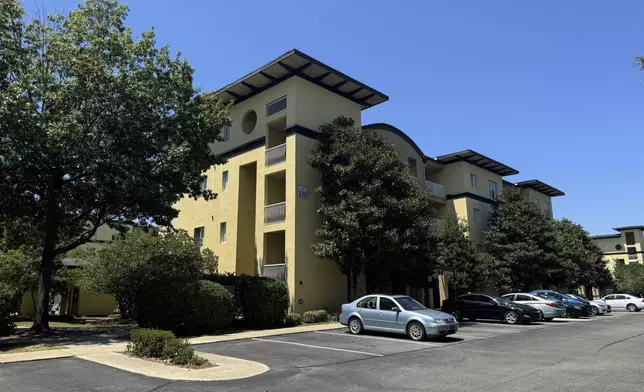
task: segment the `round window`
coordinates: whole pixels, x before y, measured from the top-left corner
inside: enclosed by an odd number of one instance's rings
[[[257,115],[255,111],[253,110],[248,110],[244,115],[242,121],[242,130],[245,134],[249,134],[255,129],[257,122]]]
[[[615,249],[617,250],[621,250],[623,249],[622,245],[618,244],[616,246],[615,244]]]

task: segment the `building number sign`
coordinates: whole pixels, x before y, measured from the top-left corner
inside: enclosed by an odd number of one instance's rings
[[[297,197],[299,198],[308,199],[308,187],[305,185],[299,185],[298,183],[297,190]]]

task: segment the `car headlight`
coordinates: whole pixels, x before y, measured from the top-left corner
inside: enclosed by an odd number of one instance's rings
[[[580,306],[576,306],[575,304],[574,308],[579,310],[582,308]]]

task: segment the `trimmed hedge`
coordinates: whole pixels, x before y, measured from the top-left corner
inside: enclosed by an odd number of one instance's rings
[[[328,320],[328,312],[325,310],[315,310],[311,311],[308,311],[303,314],[303,322],[306,324],[323,322],[327,322]]]
[[[174,281],[157,281],[142,287],[137,294],[137,321],[140,326],[158,328],[184,334],[207,332],[226,326],[232,322],[235,308],[233,295],[221,285],[209,281],[202,280],[194,282]]]
[[[284,323],[286,327],[292,327],[300,325],[302,322],[302,315],[298,313],[288,313],[286,317]]]
[[[220,275],[216,274],[204,278],[227,286],[234,286],[235,298],[239,313],[243,316],[246,327],[253,328],[262,328],[282,325],[285,319],[289,302],[288,290],[285,283],[271,278],[245,275],[241,275],[237,276],[229,274]]]

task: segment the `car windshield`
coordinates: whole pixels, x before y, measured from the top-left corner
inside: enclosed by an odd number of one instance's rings
[[[404,296],[406,297],[395,297],[394,299],[400,304],[404,311],[405,310],[412,311],[425,309],[425,306],[424,306],[415,300],[409,297]]]
[[[508,304],[512,302],[505,298],[493,296],[489,296],[492,298],[498,302],[498,303],[503,304]]]

